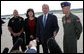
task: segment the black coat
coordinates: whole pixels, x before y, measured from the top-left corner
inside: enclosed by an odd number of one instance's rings
[[[52,37],[48,39],[47,44],[48,48],[50,51],[50,53],[62,53],[61,49],[57,43],[55,39],[55,38]]]
[[[24,29],[26,37],[26,39],[27,45],[31,39],[30,38],[30,34],[31,36],[29,28],[28,18],[26,18],[24,22]],[[35,31],[33,37],[34,35],[34,40],[36,37],[36,30],[37,18],[35,16]]]
[[[0,18],[0,23],[1,21],[0,25],[1,23],[0,27],[1,25],[0,30],[0,36],[2,33],[2,24],[6,23],[1,19]]]
[[[49,14],[48,13],[46,25],[44,29],[43,24],[43,15],[39,16],[37,20],[37,32],[36,30],[37,34],[36,36],[40,38],[42,43],[43,42],[44,42],[48,40],[49,38],[53,36],[53,32],[55,31],[58,32],[59,28],[57,18],[55,15]]]

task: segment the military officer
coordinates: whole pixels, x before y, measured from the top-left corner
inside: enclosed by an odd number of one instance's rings
[[[66,15],[62,18],[62,19],[64,31],[64,35],[63,44],[64,53],[77,53],[77,40],[79,40],[81,32],[82,32],[82,25],[81,25],[79,17],[71,13],[70,10],[71,3],[67,2],[62,2],[61,5],[63,13],[64,14]]]

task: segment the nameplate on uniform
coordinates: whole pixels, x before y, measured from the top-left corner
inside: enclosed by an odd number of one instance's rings
[[[68,18],[67,23],[71,23],[71,20],[69,19]]]

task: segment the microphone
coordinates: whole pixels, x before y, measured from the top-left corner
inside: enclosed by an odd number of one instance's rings
[[[15,43],[11,50],[9,51],[12,52],[13,50],[17,50],[19,47],[23,42],[22,38],[19,38]]]
[[[9,49],[7,48],[5,48],[2,53],[8,53]]]

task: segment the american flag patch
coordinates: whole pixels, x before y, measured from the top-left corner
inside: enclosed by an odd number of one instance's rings
[[[80,22],[80,19],[78,18],[77,17],[76,22]]]

